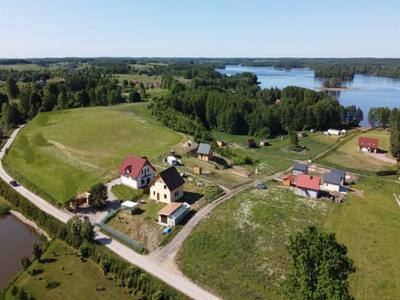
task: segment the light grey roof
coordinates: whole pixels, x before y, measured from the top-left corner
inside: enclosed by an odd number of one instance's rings
[[[307,165],[296,162],[295,162],[293,166],[293,170],[295,170],[303,172],[307,173],[306,172],[308,171],[308,167]]]
[[[343,179],[345,179],[346,175],[346,171],[337,169],[331,169],[330,173],[333,174],[334,174],[341,177]]]
[[[324,176],[324,182],[327,183],[338,185],[341,185],[341,181],[343,178],[338,174],[330,172],[331,173],[326,173]]]
[[[211,145],[204,143],[200,143],[198,148],[197,153],[205,155],[209,155],[211,151]]]

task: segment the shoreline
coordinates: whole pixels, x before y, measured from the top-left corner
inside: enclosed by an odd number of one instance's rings
[[[26,225],[27,225],[33,229],[38,233],[45,236],[49,241],[51,240],[50,236],[33,221],[27,218],[22,214],[19,212],[14,210],[10,210],[9,213],[9,214],[14,216],[15,217],[20,221]]]
[[[353,87],[344,87],[336,88],[332,88],[326,87],[328,88],[322,87],[317,87],[317,90],[322,91],[329,91],[327,92],[332,91],[330,92],[346,91],[357,90],[361,88]]]

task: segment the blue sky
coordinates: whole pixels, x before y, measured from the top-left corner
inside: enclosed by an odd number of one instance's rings
[[[108,0],[67,0],[40,0],[34,1],[24,0],[0,0],[0,14],[1,18],[0,35],[0,57],[53,57],[76,56],[113,56],[234,57],[400,57],[400,0],[338,0],[334,1],[312,0],[230,0],[174,0]]]

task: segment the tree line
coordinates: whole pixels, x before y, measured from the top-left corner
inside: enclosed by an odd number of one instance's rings
[[[172,76],[166,75],[162,77],[161,86],[170,90],[169,94],[154,101],[150,108],[154,114],[168,126],[173,126],[173,130],[189,133],[198,132],[203,135],[212,130],[217,130],[234,134],[244,134],[266,137],[270,135],[274,136],[294,131],[308,129],[322,130],[332,127],[357,126],[363,118],[362,110],[354,106],[344,107],[340,105],[337,99],[324,92],[318,92],[308,89],[292,86],[281,89],[274,88],[268,89],[260,89],[256,75],[249,73],[243,73],[230,76],[223,75],[209,68],[205,68],[198,71],[196,76],[187,84],[181,83]]]

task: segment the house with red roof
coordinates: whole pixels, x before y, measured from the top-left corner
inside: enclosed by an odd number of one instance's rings
[[[378,149],[379,144],[379,140],[378,138],[368,137],[362,136],[364,137],[360,137],[358,143],[358,149],[363,152],[372,152],[376,153]]]
[[[154,179],[155,175],[155,169],[146,157],[141,157],[130,155],[128,155],[120,166],[119,169],[119,173],[121,177],[121,183],[135,189],[143,188],[150,184],[150,182]]]
[[[306,174],[299,174],[297,178],[295,184],[295,194],[301,196],[314,198],[318,198],[320,194],[320,190],[321,178],[317,176],[308,175]]]

